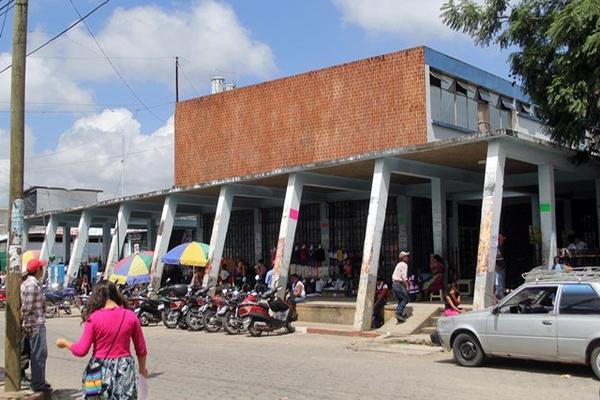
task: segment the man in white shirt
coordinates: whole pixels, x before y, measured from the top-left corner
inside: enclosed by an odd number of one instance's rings
[[[392,291],[398,300],[398,304],[395,313],[396,318],[399,323],[406,321],[407,317],[405,312],[405,308],[409,301],[408,286],[408,262],[410,253],[406,251],[402,251],[399,256],[400,261],[395,268],[392,277],[393,284],[392,285]]]

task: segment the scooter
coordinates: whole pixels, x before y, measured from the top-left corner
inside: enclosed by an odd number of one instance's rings
[[[261,336],[263,332],[271,332],[285,327],[288,333],[294,333],[295,329],[292,324],[292,317],[288,303],[276,296],[278,288],[273,288],[268,290],[259,296],[257,301],[250,301],[245,299],[240,305],[239,314],[243,321],[243,327],[248,330],[251,336],[256,337]]]

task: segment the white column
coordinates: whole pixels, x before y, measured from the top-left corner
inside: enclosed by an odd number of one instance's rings
[[[40,260],[49,261],[55,244],[56,238],[56,231],[58,226],[58,222],[55,216],[50,216],[46,226],[46,230],[43,243],[40,252]],[[25,268],[26,264],[22,267]]]
[[[214,220],[209,249],[209,259],[205,271],[203,285],[213,288],[217,285],[219,271],[230,217],[233,203],[234,193],[233,188],[229,186],[222,186],[221,188]]]
[[[89,230],[92,220],[90,211],[84,210],[82,212],[78,226],[78,232],[74,242],[73,249],[68,266],[66,280],[66,285],[68,285],[72,280],[76,278],[82,259],[84,250],[88,240]]]
[[[325,202],[320,203],[320,223],[321,241],[321,245],[326,252],[330,245],[329,229],[329,225],[328,210],[327,211],[328,204]],[[327,264],[328,266],[328,261]]]
[[[71,234],[70,230],[71,226],[69,224],[65,224],[63,227],[62,243],[63,247],[63,264],[65,264],[69,259],[70,261],[71,249]]]
[[[538,166],[539,191],[540,205],[541,228],[542,236],[542,265],[551,265],[554,258],[557,254],[556,227],[555,194],[555,188],[554,169],[552,165],[543,164]]]
[[[446,249],[447,245],[446,241],[447,231],[446,212],[447,214],[446,205],[446,195],[444,182],[439,178],[431,178],[431,194],[433,233],[433,244],[434,254],[437,254],[444,258],[446,257]]]
[[[102,254],[101,256],[103,265],[106,266],[109,254],[110,249],[111,233],[111,225],[108,223],[104,223],[102,229]]]
[[[155,290],[159,288],[164,268],[164,263],[160,260],[167,252],[174,224],[177,207],[177,200],[172,196],[166,196],[164,202],[161,218],[157,233],[153,256],[151,271],[152,277],[152,286]]]
[[[412,252],[412,198],[407,196],[397,196],[397,208],[398,220],[399,234],[398,243],[399,247],[398,252],[407,250]]]
[[[196,216],[196,232],[195,241],[200,242],[204,242],[204,224],[203,217],[201,214]]]
[[[112,236],[109,254],[106,261],[104,277],[108,279],[112,272],[114,266],[119,260],[120,254],[126,239],[129,219],[131,214],[131,207],[126,203],[122,203],[118,211],[117,218]]]
[[[375,164],[366,230],[361,268],[361,272],[354,321],[354,329],[358,331],[370,330],[376,280],[378,271],[382,237],[385,220],[391,170],[388,163],[383,159],[378,159]]]
[[[598,240],[596,244],[600,250],[600,179],[595,179],[595,190],[597,218],[598,230]]]
[[[253,210],[254,228],[254,243],[255,265],[262,257],[262,226],[260,213],[260,209],[257,208]]]
[[[483,191],[480,230],[474,298],[473,309],[482,309],[491,305],[494,298],[493,291],[495,279],[495,269],[502,202],[504,175],[504,171],[506,156],[505,150],[498,141],[488,142],[484,187]]]
[[[277,246],[275,263],[273,268],[272,287],[279,288],[278,296],[283,298],[288,279],[290,260],[295,236],[295,232],[299,216],[303,185],[301,177],[295,173],[289,175],[284,204]]]

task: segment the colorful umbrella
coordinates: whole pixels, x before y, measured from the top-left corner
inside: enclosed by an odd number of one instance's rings
[[[152,262],[153,252],[151,251],[142,251],[142,252],[131,255],[121,260],[115,265],[113,273],[110,278],[111,281],[120,284],[137,285],[135,284],[146,283],[151,280],[150,271]]]
[[[209,246],[207,244],[198,242],[190,242],[178,246],[169,251],[162,259],[162,263],[168,264],[189,266],[202,267],[207,265],[208,259]]]
[[[23,268],[26,268],[28,262],[33,259],[39,259],[40,255],[40,251],[38,250],[29,250],[25,252],[24,252],[22,256],[22,262]]]

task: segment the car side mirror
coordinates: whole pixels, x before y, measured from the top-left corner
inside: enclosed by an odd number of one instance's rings
[[[496,315],[499,313],[499,307],[497,306],[493,307],[491,310],[491,314]]]

